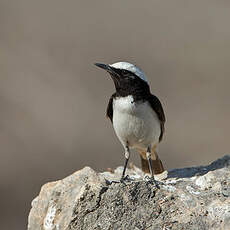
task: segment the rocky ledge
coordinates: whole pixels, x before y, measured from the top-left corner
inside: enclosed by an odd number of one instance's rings
[[[133,166],[126,172],[130,175],[130,179],[124,183],[118,183],[122,170],[122,166],[113,171],[101,173],[97,173],[93,169],[86,167],[61,180],[45,184],[41,189],[39,196],[34,199],[32,203],[32,208],[29,215],[28,226],[28,230],[68,230],[93,229],[98,230],[121,229],[127,230],[148,229],[160,230],[175,229],[175,230],[186,229],[200,230],[221,229],[230,230],[230,155],[227,155],[206,166],[203,166],[179,169],[175,169],[168,172],[168,177],[159,183],[160,188],[157,188],[144,176],[139,168]]]

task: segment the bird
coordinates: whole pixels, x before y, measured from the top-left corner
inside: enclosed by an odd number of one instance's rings
[[[160,174],[165,171],[163,165],[158,155],[158,147],[163,138],[165,131],[165,125],[166,119],[162,105],[159,99],[151,93],[149,84],[145,74],[140,68],[133,64],[126,62],[118,62],[111,64],[95,63],[96,66],[108,72],[114,83],[116,92],[110,97],[106,111],[106,115],[111,121],[116,134],[124,149],[125,162],[121,178],[121,181],[124,181],[126,177],[125,174],[130,155],[130,149],[135,149],[140,154],[142,170],[145,173],[150,173],[152,179],[156,182],[154,178],[154,174]]]

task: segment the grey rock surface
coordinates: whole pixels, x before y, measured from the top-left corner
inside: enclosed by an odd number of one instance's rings
[[[155,230],[166,229],[173,229],[177,230],[184,229],[202,230],[211,229],[219,229],[230,230],[230,155],[227,155],[207,166],[203,166],[179,169],[175,169],[168,172],[168,178],[159,183],[160,188],[156,188],[143,174],[137,167],[133,166],[126,172],[130,175],[130,179],[124,183],[118,183],[122,171],[122,167],[118,167],[115,171],[111,172],[98,173],[88,167],[86,167],[59,181],[48,183],[43,186],[39,195],[33,200],[31,209],[28,220],[28,230],[69,230],[92,229],[98,230],[121,229],[127,230],[150,229]]]

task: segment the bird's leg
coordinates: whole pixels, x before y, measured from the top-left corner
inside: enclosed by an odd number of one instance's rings
[[[123,182],[125,178],[125,173],[129,159],[130,155],[130,153],[128,145],[126,145],[125,148],[125,162],[123,171],[121,179],[121,182]]]
[[[152,165],[151,151],[151,147],[150,146],[147,148],[146,157],[148,161],[149,170],[151,174],[151,179],[157,188],[159,188],[159,186],[156,181],[154,177]]]

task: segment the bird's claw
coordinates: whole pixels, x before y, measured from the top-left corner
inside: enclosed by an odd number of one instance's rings
[[[120,180],[121,183],[125,183],[125,181],[130,182],[131,180],[131,178],[127,175],[124,177],[123,175]]]
[[[145,182],[146,180],[148,184],[155,185],[156,188],[160,189],[160,185],[163,184],[162,182],[155,180],[154,176],[151,176],[151,177],[147,175],[144,177]]]

